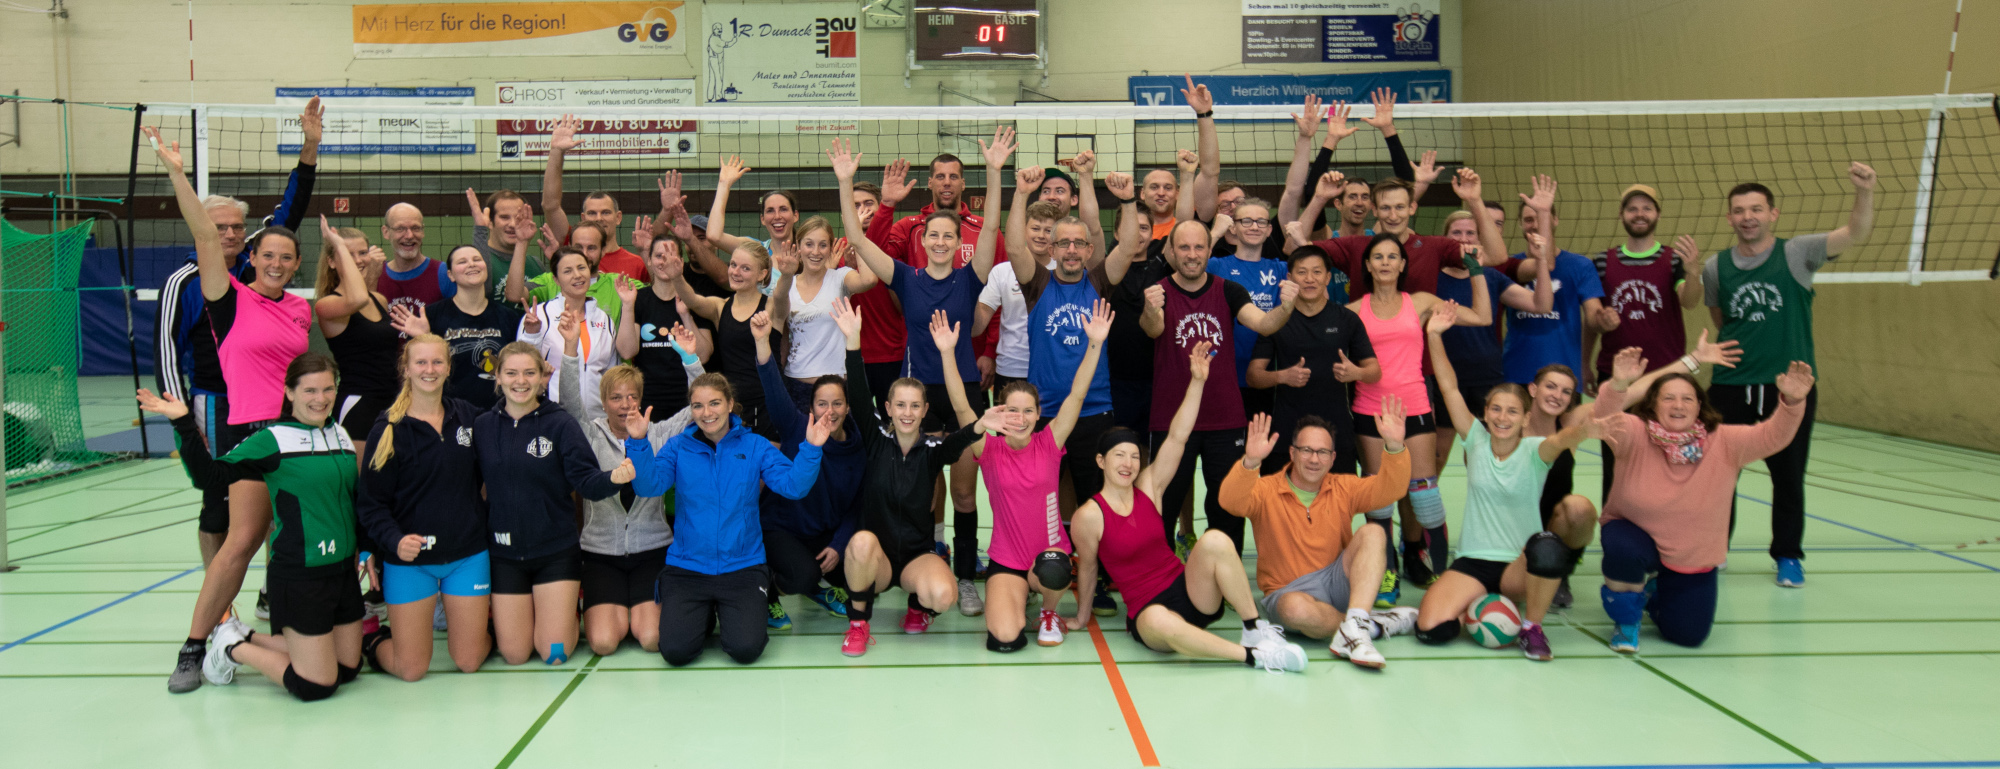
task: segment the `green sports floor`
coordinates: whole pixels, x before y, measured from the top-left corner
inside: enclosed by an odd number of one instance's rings
[[[984,651],[981,621],[947,613],[927,636],[899,634],[900,610],[877,614],[877,646],[858,660],[837,653],[843,622],[787,597],[796,627],[776,635],[760,663],[739,667],[715,649],[690,668],[673,669],[631,644],[609,657],[582,656],[562,666],[507,666],[496,657],[478,674],[457,674],[441,650],[430,678],[412,685],[370,672],[326,702],[302,705],[246,667],[235,684],[171,696],[164,688],[201,577],[194,539],[196,495],[174,461],[132,462],[8,494],[7,536],[17,570],[0,576],[0,766],[244,766],[276,762],[285,767],[736,766],[1166,767],[1317,767],[2000,766],[2000,460],[2000,456],[1820,424],[1808,487],[1807,588],[1776,588],[1764,549],[1768,480],[1754,467],[1739,487],[1744,523],[1734,541],[1715,632],[1702,649],[1673,648],[1647,630],[1640,656],[1618,656],[1604,646],[1610,627],[1596,599],[1596,552],[1577,574],[1578,606],[1547,622],[1557,661],[1541,664],[1465,641],[1427,648],[1404,636],[1381,643],[1389,667],[1373,673],[1333,660],[1323,645],[1304,642],[1314,662],[1304,675],[1277,675],[1151,653],[1126,637],[1121,614],[1055,648],[1001,655]],[[1579,491],[1598,488],[1596,456],[1584,455],[1576,476]],[[262,578],[253,572],[237,605],[248,610]],[[1447,504],[1457,510],[1463,486],[1445,481]],[[1234,615],[1216,625],[1233,638]]]

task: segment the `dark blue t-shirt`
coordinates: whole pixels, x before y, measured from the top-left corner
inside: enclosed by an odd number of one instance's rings
[[[959,339],[955,349],[955,360],[961,380],[978,382],[979,374],[974,362],[975,351],[972,330],[974,323],[974,309],[984,284],[969,266],[955,269],[943,280],[934,279],[926,272],[895,260],[895,279],[889,286],[901,302],[908,338],[903,374],[928,384],[944,384],[941,362],[929,329],[933,311],[943,309],[949,322],[960,324]]]
[[[1442,338],[1447,356],[1462,387],[1488,388],[1506,381],[1501,352],[1500,323],[1487,327],[1455,326],[1445,331]],[[1455,301],[1461,306],[1472,307],[1472,278],[1456,278],[1447,273],[1439,272],[1436,295],[1443,299]],[[1489,300],[1496,313],[1501,312],[1500,297],[1507,288],[1516,284],[1498,269],[1487,269],[1482,272],[1489,295]],[[1469,404],[1477,414],[1478,404]]]
[[[1247,289],[1254,303],[1260,310],[1269,311],[1279,304],[1279,282],[1285,279],[1289,268],[1284,261],[1267,258],[1252,262],[1231,255],[1209,259],[1207,273],[1240,285]],[[1239,387],[1247,386],[1246,372],[1259,336],[1237,320],[1234,337],[1236,348],[1236,369]]]
[[[1503,357],[1507,381],[1520,384],[1531,382],[1537,370],[1548,364],[1557,363],[1567,365],[1574,371],[1581,371],[1582,304],[1587,300],[1603,298],[1604,292],[1594,264],[1586,257],[1564,250],[1559,253],[1554,265],[1554,303],[1550,314],[1535,314],[1513,309],[1506,312],[1507,326]]]

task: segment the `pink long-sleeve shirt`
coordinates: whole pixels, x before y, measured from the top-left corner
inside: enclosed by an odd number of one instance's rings
[[[1740,469],[1777,452],[1790,443],[1803,419],[1804,404],[1781,404],[1771,417],[1756,425],[1720,425],[1708,435],[1702,460],[1692,465],[1669,464],[1663,450],[1652,444],[1643,418],[1623,412],[1628,395],[1607,386],[1599,388],[1594,415],[1599,418],[1616,414],[1617,419],[1600,437],[1618,461],[1613,485],[1604,507],[1604,520],[1625,519],[1637,525],[1654,539],[1664,566],[1678,573],[1700,573],[1716,567],[1726,559],[1730,504]]]

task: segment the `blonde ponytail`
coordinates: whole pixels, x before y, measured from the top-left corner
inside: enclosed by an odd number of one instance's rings
[[[408,367],[411,350],[420,343],[434,343],[446,349],[447,375],[449,371],[449,344],[441,337],[434,334],[423,334],[411,338],[404,346],[398,360],[398,370],[402,383],[398,394],[386,412],[388,420],[380,438],[376,441],[369,464],[376,471],[382,470],[394,455],[393,440],[393,431],[396,425],[406,417],[414,401],[414,392]]]

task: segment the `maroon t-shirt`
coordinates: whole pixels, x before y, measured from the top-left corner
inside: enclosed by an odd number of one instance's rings
[[[1626,347],[1640,347],[1646,359],[1656,363],[1679,358],[1687,350],[1682,308],[1675,288],[1684,271],[1672,247],[1661,246],[1658,252],[1646,259],[1634,260],[1626,258],[1619,247],[1613,247],[1596,259],[1607,301],[1620,315],[1619,327],[1603,335],[1595,365],[1599,372],[1609,373],[1616,352]]]
[[[1413,235],[1403,243],[1408,259],[1402,290],[1409,293],[1424,292],[1436,294],[1438,272],[1445,267],[1464,267],[1460,244],[1448,237]],[[1366,249],[1373,236],[1357,235],[1339,237],[1313,243],[1327,252],[1333,268],[1345,271],[1350,281],[1348,290],[1351,299],[1364,293],[1361,287],[1366,270]]]
[[[1200,412],[1194,430],[1241,429],[1246,423],[1239,387],[1230,370],[1235,357],[1234,336],[1236,312],[1254,302],[1246,288],[1224,279],[1206,275],[1203,287],[1191,293],[1181,288],[1170,275],[1159,283],[1165,287],[1164,330],[1154,341],[1154,394],[1151,405],[1150,430],[1168,431],[1190,381],[1188,355],[1198,343],[1205,341],[1212,343],[1211,355],[1220,365],[1205,382]]]

